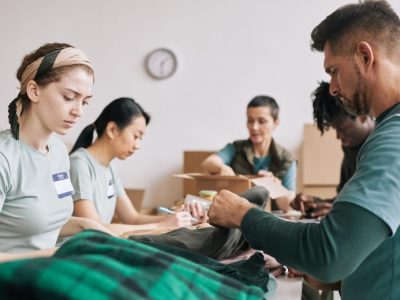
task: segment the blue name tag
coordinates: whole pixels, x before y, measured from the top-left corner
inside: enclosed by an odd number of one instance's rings
[[[62,173],[57,173],[52,175],[53,182],[56,190],[57,192],[58,198],[63,198],[72,195],[74,191],[73,187],[67,172],[60,172]]]

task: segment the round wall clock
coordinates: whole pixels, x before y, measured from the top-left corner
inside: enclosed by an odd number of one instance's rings
[[[177,60],[175,54],[171,50],[164,48],[158,48],[153,51],[147,56],[145,64],[146,68],[148,72],[153,78],[160,79],[164,79],[169,77],[173,75],[177,68]]]

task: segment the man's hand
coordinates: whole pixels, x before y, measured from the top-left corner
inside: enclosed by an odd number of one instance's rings
[[[294,209],[301,211],[304,216],[313,218],[322,217],[326,215],[331,209],[332,208],[332,204],[324,201],[320,202],[315,202],[315,197],[307,195],[301,193],[296,195],[295,199],[292,200],[290,204]]]
[[[295,269],[289,267],[288,272],[288,277],[290,278],[303,277],[304,279],[309,285],[315,289],[320,290],[339,290],[340,288],[341,282],[329,283],[324,283],[320,281],[309,275],[307,275]]]
[[[302,193],[298,194],[297,194],[295,198],[292,200],[290,204],[294,210],[295,209],[301,211],[303,215],[307,212],[306,211],[315,207],[315,201],[313,196],[306,195]]]
[[[318,202],[320,203],[315,203],[315,206],[309,212],[309,217],[314,218],[323,217],[327,214],[329,213],[332,208],[332,204],[327,202]]]
[[[209,223],[213,225],[217,225],[228,228],[239,228],[241,224],[243,218],[248,211],[255,206],[253,205],[245,199],[229,191],[225,190],[221,190],[214,198],[212,203],[208,211]]]

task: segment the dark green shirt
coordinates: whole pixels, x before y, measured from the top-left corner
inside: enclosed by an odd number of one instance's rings
[[[377,125],[360,150],[355,174],[343,188],[337,197],[332,210],[319,224],[307,224],[290,222],[279,219],[259,209],[251,209],[243,219],[241,226],[246,238],[254,248],[261,249],[277,258],[281,262],[312,276],[323,282],[330,283],[342,280],[342,300],[367,299],[379,299],[391,300],[400,299],[400,233],[398,229],[400,222],[400,105],[396,105],[380,116],[377,120]]]

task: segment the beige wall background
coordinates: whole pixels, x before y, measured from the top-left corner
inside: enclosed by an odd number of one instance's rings
[[[303,124],[312,122],[310,94],[320,79],[328,79],[322,68],[323,55],[309,50],[310,32],[327,14],[348,1],[318,0],[297,1],[289,0],[120,0],[116,1],[94,0],[36,0],[0,0],[0,79],[2,92],[0,118],[0,128],[8,128],[7,105],[16,96],[18,83],[14,75],[24,54],[46,42],[53,41],[67,42],[83,49],[92,59],[96,70],[95,96],[80,122],[63,140],[70,145],[74,142],[82,128],[93,121],[108,102],[120,96],[134,97],[153,117],[140,150],[132,157],[116,164],[125,187],[146,189],[144,205],[148,207],[160,203],[168,205],[181,196],[182,182],[170,175],[182,171],[183,150],[212,150],[221,148],[230,141],[247,136],[245,125],[245,107],[250,99],[257,94],[267,94],[276,98],[281,106],[281,124],[275,133],[276,140],[298,154],[303,134]],[[144,62],[146,55],[156,47],[168,47],[176,53],[178,60],[178,70],[173,77],[160,81],[152,79],[145,71]],[[390,1],[399,14],[400,1]]]

